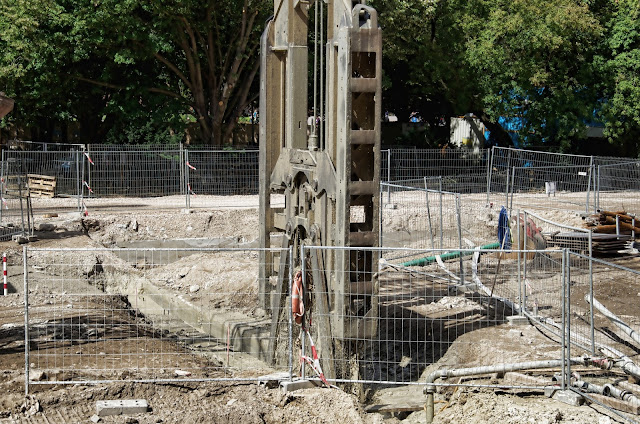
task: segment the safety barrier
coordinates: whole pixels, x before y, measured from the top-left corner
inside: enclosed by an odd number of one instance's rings
[[[638,171],[637,159],[571,155],[506,148],[494,147],[486,150],[456,149],[387,149],[381,151],[381,181],[411,187],[428,189],[458,193],[483,204],[515,208],[565,210],[590,213],[602,208],[610,210],[621,208],[634,213],[638,207],[634,200],[638,191],[635,175]],[[22,172],[55,178],[55,196],[69,198],[64,207],[73,207],[79,210],[105,207],[102,203],[93,200],[117,197],[167,197],[165,208],[192,208],[209,207],[220,199],[207,196],[257,195],[258,181],[258,150],[242,150],[188,149],[181,145],[169,146],[74,145],[72,150],[20,151],[14,150],[2,151],[3,176],[11,175],[10,167],[20,163]],[[59,208],[60,200],[36,199],[33,206],[38,210]]]
[[[224,380],[241,380],[258,381],[263,376],[278,371],[284,372],[284,379],[291,375],[292,363],[288,325],[289,307],[285,303],[277,310],[266,311],[259,308],[259,266],[277,267],[282,258],[289,261],[289,249],[267,249],[267,263],[259,264],[259,249],[155,248],[133,249],[49,249],[24,247],[24,270],[26,390],[30,385],[49,384],[98,383],[124,380],[142,382]],[[281,332],[273,332],[271,316],[284,316]],[[279,281],[289,284],[290,276],[285,274]]]

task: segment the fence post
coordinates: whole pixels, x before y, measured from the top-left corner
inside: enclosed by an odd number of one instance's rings
[[[83,169],[86,169],[87,173],[86,180],[88,184],[92,187],[91,165],[85,161],[83,157]],[[91,156],[91,153],[90,148],[91,144],[85,144],[87,145],[83,145],[83,150],[87,155]]]
[[[301,243],[300,247],[301,261],[302,283],[302,292],[303,298],[306,291],[306,260],[304,254],[304,243]],[[305,348],[306,348],[305,343],[304,322],[303,320],[301,327],[300,335],[301,343],[301,355],[306,355]],[[306,377],[306,367],[304,361],[301,361],[301,378],[303,381]],[[290,274],[290,283],[292,279],[292,270],[293,266],[289,266]],[[292,288],[290,288],[289,296],[292,296]],[[292,303],[291,301],[287,302],[291,305]],[[290,318],[292,315],[291,311]]]
[[[523,286],[522,271],[521,273],[522,267],[521,263],[522,261],[522,252],[520,249],[519,244],[521,235],[520,232],[520,226],[518,223],[516,226],[516,232],[517,242],[516,246],[517,256],[517,263],[518,285],[519,294],[520,310],[520,315],[523,315],[524,310],[523,305]],[[518,208],[516,217],[520,217],[520,211]],[[512,246],[511,248],[513,249],[514,241],[513,243],[513,239],[511,242]]]
[[[179,174],[180,182],[179,180],[180,190],[180,194],[184,194],[185,192],[185,179],[184,172],[186,165],[185,166],[184,147],[182,142],[180,143],[179,158],[179,170],[180,176]]]
[[[510,207],[509,204],[509,197],[507,200],[507,204],[509,209],[512,209],[513,207],[514,188],[515,178],[515,171],[516,167],[512,167],[511,169],[512,173],[511,177],[510,196]]]
[[[595,356],[595,333],[594,314],[593,305],[594,301],[593,280],[593,275],[592,236],[592,232],[588,232],[589,254],[589,279],[590,311],[590,322],[591,344],[591,353]]]
[[[593,154],[590,158],[589,172],[588,179],[588,184],[586,196],[585,213],[589,213],[590,196],[591,188],[591,183],[593,172],[592,173],[594,164],[593,166],[594,159]]]
[[[487,160],[487,198],[486,202],[488,206],[490,203],[490,198],[491,182],[493,166],[493,154],[495,146],[492,146],[491,149],[487,149],[488,155],[490,156]]]
[[[566,333],[567,339],[567,349],[566,358],[567,362],[566,371],[565,383],[570,385],[571,379],[571,311],[571,281],[570,252],[567,248],[567,275],[565,284],[566,286],[566,299],[567,307],[566,305],[567,327]]]
[[[567,257],[567,248],[563,249],[562,271],[562,305],[561,309],[562,323],[561,331],[562,341],[562,370],[561,385],[563,390],[566,390],[566,289]]]
[[[430,210],[429,197],[429,192],[427,184],[427,177],[423,177],[424,179],[425,194],[426,200],[426,205],[428,217],[428,225],[429,229],[428,229],[431,242],[431,249],[435,249],[433,234],[432,227],[432,222]]]
[[[2,197],[2,200],[0,204],[0,223],[2,222],[3,214],[2,210],[6,206],[2,203],[6,202],[4,201],[5,189],[5,172],[4,174],[5,168],[5,152],[3,149],[1,153],[0,174],[0,197]]]
[[[506,177],[505,199],[505,206],[508,210],[512,210],[511,209],[509,206],[509,186],[510,172],[510,168],[507,168]]]
[[[190,208],[190,182],[189,178],[190,174],[189,166],[187,165],[189,162],[189,151],[184,149],[184,160],[182,163],[182,168],[184,171],[184,183],[186,196],[185,197],[186,203],[184,208],[188,211]]]
[[[460,255],[459,256],[460,276],[461,284],[464,285],[465,283],[465,279],[463,258],[463,254],[462,250],[463,246],[462,239],[461,216],[461,208],[460,195],[456,194],[455,200],[456,206],[456,214],[458,231]]]
[[[84,194],[85,171],[84,151],[84,145],[82,148],[83,150],[81,156],[80,154],[81,164],[81,200],[83,200]],[[88,184],[89,186],[90,188],[90,184]]]
[[[24,287],[24,323],[25,345],[25,396],[29,394],[29,373],[30,369],[29,346],[29,314],[28,277],[27,254],[27,247],[23,245],[23,265]]]
[[[439,176],[439,202],[440,232],[440,249],[444,248],[443,247],[443,193],[442,180],[442,176]]]
[[[289,381],[293,381],[293,332],[292,309],[292,302],[289,300],[287,309],[288,313],[289,343]],[[293,246],[289,246],[289,295],[291,296],[292,291],[293,271]],[[304,257],[304,245],[301,245],[302,252],[303,264],[305,262]],[[304,279],[306,278],[303,272],[303,288],[305,283]],[[279,313],[279,311],[272,311],[272,315],[274,313]]]
[[[79,161],[80,163],[79,151],[75,149],[75,177],[76,181],[77,199],[77,207],[80,212],[81,208],[81,193],[82,183],[80,180],[80,166]]]
[[[391,182],[391,149],[387,149],[387,183]],[[390,198],[390,186],[387,186],[387,203],[391,205]]]
[[[528,217],[527,212],[525,209],[523,212],[523,221],[522,225],[523,231],[523,248],[524,252],[523,271],[523,282],[524,280],[523,293],[524,303],[523,307],[526,308],[527,292],[527,270],[528,252],[528,248],[527,244],[528,240],[527,232],[528,222]],[[518,227],[520,227],[520,219],[522,218],[518,214]]]
[[[595,186],[596,184],[595,207],[595,213],[600,208],[599,204],[600,190],[600,165],[598,165],[597,168],[597,177],[596,175],[597,180]]]

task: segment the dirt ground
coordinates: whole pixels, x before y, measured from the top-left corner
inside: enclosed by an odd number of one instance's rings
[[[365,396],[357,397],[349,391],[323,388],[308,389],[285,394],[279,388],[248,382],[191,382],[133,383],[127,380],[146,376],[119,374],[114,382],[95,385],[81,384],[32,384],[29,396],[24,396],[24,304],[22,298],[22,246],[4,241],[0,246],[8,255],[11,295],[0,298],[0,394],[0,423],[66,423],[87,422],[95,412],[96,401],[115,399],[147,399],[151,412],[129,416],[102,417],[102,423],[236,422],[259,423],[413,423],[424,422],[424,411],[389,413],[365,413],[365,405],[394,402],[410,404],[424,403],[423,385],[396,387],[369,386]],[[181,199],[106,199],[87,201],[90,215],[83,217],[60,199],[43,200],[36,203],[36,225],[46,224],[31,247],[50,248],[90,248],[132,246],[141,241],[203,238],[250,246],[258,236],[257,198],[249,196],[227,197],[200,196],[191,214],[172,207]],[[399,362],[436,360],[432,366],[415,368],[408,374],[416,381],[423,381],[431,371],[446,367],[468,367],[500,363],[558,358],[560,350],[556,340],[531,325],[514,327],[495,319],[488,324],[478,300],[450,293],[434,297],[433,303],[404,308],[404,313],[440,316],[445,326],[448,316],[468,316],[470,321],[462,321],[463,331],[444,326],[440,330],[452,335],[437,354],[421,352],[397,358]],[[603,423],[624,422],[596,404],[573,407],[545,397],[541,390],[508,390],[483,388],[443,387],[437,392],[435,423]],[[236,270],[208,262],[195,253],[158,268],[156,279],[167,289],[193,300],[208,290],[216,290],[221,280],[214,277],[226,271],[248,293],[254,280],[241,277],[243,273],[255,273],[256,257],[241,258]],[[268,373],[268,367],[251,372],[239,371],[230,376],[221,366],[218,358],[200,354],[168,338],[160,343],[150,335],[158,329],[149,326],[149,343],[144,345],[145,353],[162,352],[157,364],[148,364],[150,377],[174,377],[174,369],[189,370],[195,378],[226,377],[249,378]],[[93,373],[96,379],[112,378],[108,358],[117,353],[118,347],[65,346],[38,338],[31,361],[40,361],[57,348],[77,353],[77,375]],[[30,286],[31,318],[46,328],[48,306],[61,300],[54,298],[58,289],[36,279]],[[610,283],[602,293],[624,307],[625,318],[633,325],[639,324],[631,299],[635,295],[633,284],[623,283],[624,291],[618,291]],[[79,255],[73,262],[80,274],[90,275],[96,264],[94,256]],[[497,212],[476,206],[469,209],[469,215],[490,217],[486,228],[497,222]],[[563,217],[558,211],[550,211],[549,218],[580,225],[582,219],[573,212]],[[54,271],[58,259],[54,253],[32,259],[48,265],[41,272]],[[38,375],[39,382],[74,380],[74,375]],[[117,356],[119,368],[136,367],[136,358]],[[494,379],[485,377],[475,382],[481,385],[498,384]],[[114,318],[126,323],[138,318],[117,314]],[[103,302],[115,302],[114,310],[123,311],[116,298],[104,298]],[[87,300],[70,298],[65,300],[73,307]],[[137,269],[144,269],[143,257],[135,259]],[[57,211],[58,217],[45,218],[44,214]],[[239,306],[222,302],[213,306]],[[408,368],[403,366],[395,371],[401,374]],[[483,227],[479,239],[490,230]],[[383,356],[373,357],[373,364]]]

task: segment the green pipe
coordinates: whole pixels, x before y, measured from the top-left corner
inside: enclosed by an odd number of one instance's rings
[[[436,262],[437,255],[432,256],[416,259],[406,262],[400,264],[400,266],[406,267],[417,266],[424,266]],[[474,249],[469,249],[471,250],[456,251],[439,255],[442,260],[446,260],[453,259],[460,257],[469,256],[474,253]],[[481,250],[492,250],[499,249],[501,245],[497,242],[481,246],[480,247]]]

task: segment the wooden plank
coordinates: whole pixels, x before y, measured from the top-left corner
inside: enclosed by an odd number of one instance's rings
[[[425,405],[424,403],[396,403],[394,404],[378,404],[366,406],[364,409],[365,412],[370,413],[382,413],[405,412],[409,412],[420,411],[424,409]]]
[[[617,410],[638,415],[640,412],[640,406],[635,406],[625,401],[618,399],[602,395],[589,393],[587,396],[605,405]]]
[[[30,178],[38,179],[55,181],[57,179],[55,178],[57,177],[53,176],[38,174],[27,174],[27,177]]]
[[[42,198],[52,198],[54,197],[54,193],[52,191],[34,190],[30,190],[30,193],[31,197]],[[23,195],[23,197],[27,197],[25,196]]]

